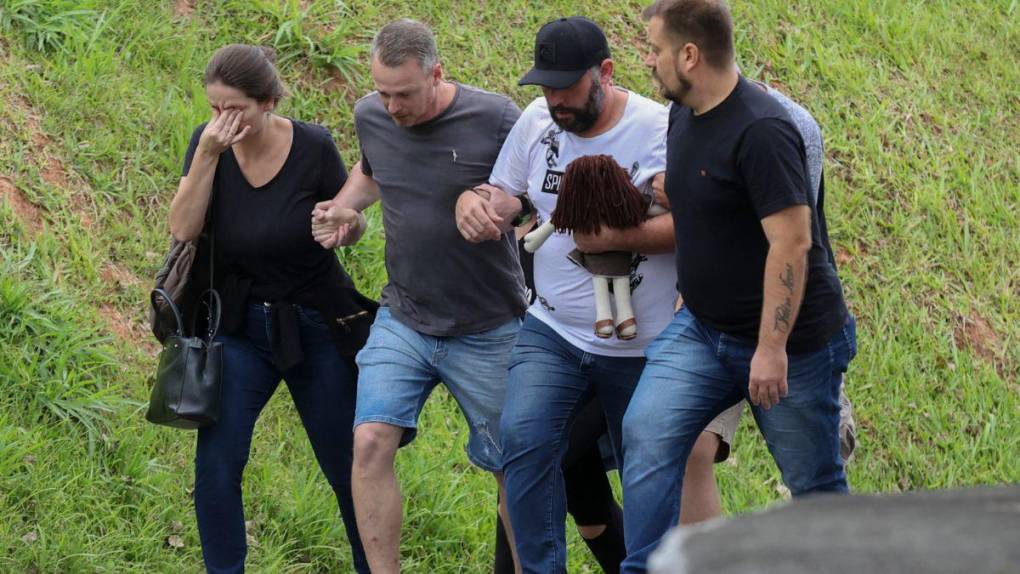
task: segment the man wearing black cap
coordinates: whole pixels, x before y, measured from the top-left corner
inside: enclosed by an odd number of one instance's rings
[[[567,504],[560,462],[574,418],[595,395],[600,399],[615,450],[619,453],[621,420],[644,365],[643,348],[668,322],[676,294],[671,215],[666,214],[627,231],[604,230],[596,236],[552,235],[534,255],[536,302],[530,307],[511,358],[501,430],[508,504],[522,571],[533,573],[566,572],[565,520]],[[500,222],[511,222],[523,202],[526,211],[548,220],[555,206],[560,182],[567,165],[578,156],[608,154],[627,170],[637,188],[646,188],[665,167],[665,135],[669,116],[664,106],[613,85],[613,65],[604,33],[592,21],[574,16],[545,24],[536,37],[535,65],[519,83],[541,85],[544,97],[533,100],[510,132],[493,169],[489,185],[462,195],[457,205],[458,225],[467,240],[481,241],[499,238]],[[601,338],[593,331],[594,296],[590,275],[565,257],[578,245],[592,251],[614,250],[635,252],[631,265],[633,304],[639,328],[635,339]],[[616,571],[623,549],[602,548],[587,541],[608,573]],[[620,526],[610,513],[580,517],[574,513],[579,526],[605,524],[618,539]]]

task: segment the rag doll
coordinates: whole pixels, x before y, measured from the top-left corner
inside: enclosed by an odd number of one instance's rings
[[[664,213],[665,209],[653,202],[633,185],[628,174],[610,155],[592,155],[579,157],[570,163],[565,172],[559,192],[556,207],[550,219],[524,237],[524,248],[534,253],[554,231],[590,234],[598,233],[603,226],[613,229],[625,229],[639,225],[647,216]],[[630,299],[630,278],[632,253],[620,251],[587,254],[575,249],[566,257],[591,273],[595,297],[595,312],[594,333],[601,338],[610,338],[614,332],[619,339],[628,340],[637,337],[637,325]],[[615,321],[610,303],[610,281],[616,310]]]

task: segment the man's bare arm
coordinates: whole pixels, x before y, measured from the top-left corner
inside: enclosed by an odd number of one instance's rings
[[[333,199],[316,204],[312,214],[312,227],[313,237],[326,248],[332,248],[342,245],[350,245],[356,243],[366,230],[367,224],[362,211],[380,199],[381,192],[377,182],[362,171],[360,160],[352,168],[345,184]]]
[[[785,349],[788,338],[793,329],[803,297],[806,282],[807,254],[811,246],[810,208],[806,206],[797,206],[785,209],[762,220],[762,225],[769,243],[769,251],[766,261],[764,283],[764,297],[758,345],[767,347]]]
[[[380,199],[380,189],[377,182],[370,176],[363,173],[360,160],[351,169],[347,180],[332,201],[334,205],[359,211],[363,211]]]
[[[811,209],[807,206],[794,206],[782,210],[765,218],[761,222],[769,245],[763,285],[763,303],[757,348],[752,360],[749,393],[752,403],[768,408],[777,403],[787,392],[787,367],[786,344],[795,324],[803,298],[807,275],[807,255],[812,243],[811,232]]]
[[[675,239],[672,214],[668,212],[670,206],[664,187],[665,174],[661,172],[652,177],[651,181],[654,203],[667,211],[666,213],[648,218],[635,228],[624,230],[603,229],[600,233],[591,235],[575,235],[574,239],[578,249],[584,252],[594,253],[608,251],[629,251],[647,254],[670,253],[675,250]]]
[[[589,253],[596,253],[608,251],[628,251],[646,254],[671,253],[675,250],[675,239],[672,213],[666,213],[648,219],[635,227],[621,230],[604,228],[597,234],[574,234],[574,242],[581,251]]]

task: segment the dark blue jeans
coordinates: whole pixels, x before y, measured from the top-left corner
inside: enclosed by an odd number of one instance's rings
[[[748,396],[750,365],[757,343],[733,337],[705,325],[684,306],[669,325],[646,349],[647,363],[623,422],[624,469],[622,474],[627,557],[621,570],[627,574],[645,573],[647,558],[669,528],[677,523],[680,512],[681,489],[688,456],[700,432],[719,413]],[[820,492],[847,493],[848,487],[840,451],[839,426],[839,390],[842,376],[856,351],[855,323],[852,318],[822,348],[814,352],[788,355],[788,396],[768,410],[752,406],[752,412],[786,484],[794,496]]]
[[[570,344],[544,323],[529,314],[525,319],[510,359],[506,399],[501,421],[505,484],[508,508],[522,570],[527,574],[566,573],[566,495],[561,462],[565,452],[573,420],[594,394],[600,399],[614,449],[619,454],[622,419],[645,362],[644,357],[611,357],[587,353]]]
[[[247,552],[241,484],[242,475],[248,459],[254,425],[262,410],[274,393],[281,379],[286,381],[319,464],[336,496],[351,545],[356,572],[367,574],[369,570],[357,529],[351,492],[352,428],[355,403],[356,375],[351,363],[338,353],[321,315],[308,308],[299,308],[300,332],[304,361],[282,373],[272,363],[270,306],[253,305],[248,308],[244,328],[234,336],[218,336],[224,347],[220,420],[217,424],[198,430],[196,461],[196,477],[194,497],[204,561],[208,572],[218,574],[242,573]]]

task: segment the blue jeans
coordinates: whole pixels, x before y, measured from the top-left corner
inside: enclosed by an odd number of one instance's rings
[[[602,403],[613,448],[619,454],[622,419],[645,362],[644,357],[609,357],[584,352],[567,342],[551,328],[531,315],[527,315],[511,357],[506,402],[501,420],[504,455],[504,471],[507,502],[517,549],[523,572],[533,574],[566,573],[566,497],[561,461],[565,452],[573,419],[594,393]]]
[[[369,422],[381,422],[405,429],[399,446],[408,445],[416,435],[417,420],[426,400],[440,380],[458,403],[469,425],[469,438],[466,450],[469,459],[474,465],[491,472],[499,472],[503,466],[499,432],[499,418],[505,398],[507,360],[517,338],[521,320],[515,318],[496,328],[476,334],[448,337],[438,337],[420,333],[394,318],[387,307],[381,307],[371,328],[369,339],[357,356],[359,376],[355,426]]]
[[[242,475],[248,459],[253,429],[258,416],[274,393],[281,379],[285,379],[319,464],[336,496],[351,545],[355,571],[366,574],[369,570],[357,529],[351,492],[352,427],[357,377],[351,362],[338,353],[321,315],[309,308],[299,308],[300,332],[304,361],[282,373],[272,363],[270,306],[250,305],[247,311],[244,328],[233,336],[217,336],[224,348],[220,420],[215,425],[198,429],[194,499],[204,561],[208,572],[218,574],[243,573],[247,548],[241,485]]]
[[[625,461],[623,475],[625,534],[628,556],[621,571],[628,574],[645,573],[647,557],[670,527],[677,523],[680,512],[681,489],[688,456],[700,432],[719,413],[748,396],[750,365],[757,343],[731,336],[704,325],[684,306],[666,329],[645,349],[648,362],[625,417],[623,427]],[[794,496],[819,492],[847,493],[848,487],[839,448],[839,384],[856,350],[855,326],[852,317],[826,345],[816,352],[788,355],[788,395],[769,410],[754,406],[750,409],[786,484]]]

